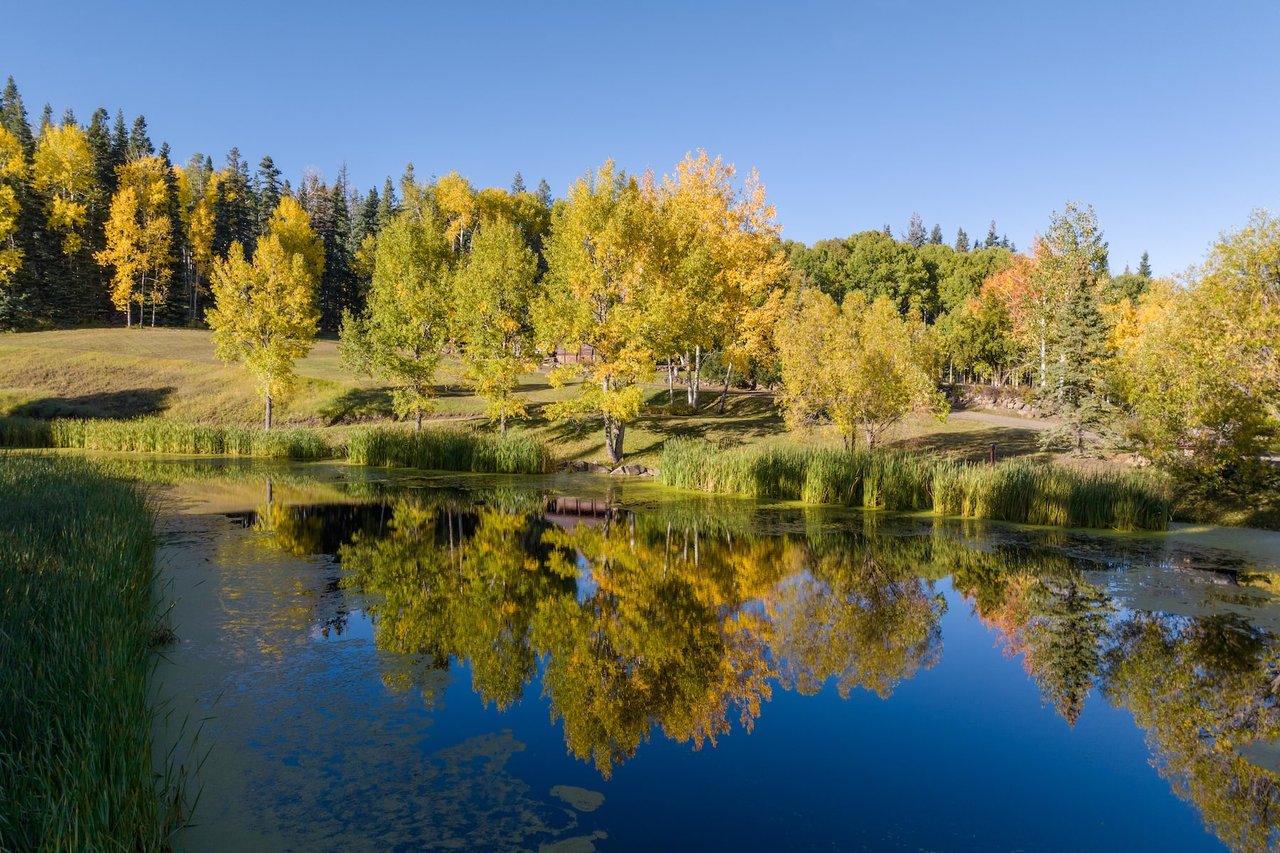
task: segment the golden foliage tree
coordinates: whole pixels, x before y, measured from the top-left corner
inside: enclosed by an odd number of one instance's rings
[[[455,330],[468,377],[477,394],[487,402],[487,417],[497,422],[505,435],[508,418],[526,416],[525,401],[515,393],[521,373],[535,367],[533,330],[529,318],[529,309],[536,293],[537,263],[518,227],[505,219],[494,219],[482,225],[472,239],[470,253],[458,272],[455,283]]]
[[[255,375],[265,402],[265,430],[271,430],[274,401],[291,390],[296,378],[293,364],[310,350],[320,321],[315,292],[319,283],[305,250],[318,243],[320,238],[297,227],[296,212],[277,209],[286,239],[273,230],[260,240],[251,263],[245,257],[242,245],[233,242],[227,258],[212,265],[211,287],[215,305],[207,314],[219,359],[242,363]],[[286,249],[286,240],[296,248]]]
[[[547,288],[534,307],[535,326],[541,343],[548,348],[563,347],[575,353],[589,347],[593,356],[587,361],[576,359],[553,370],[551,380],[560,385],[579,377],[582,381],[577,396],[548,407],[552,418],[596,416],[603,420],[607,457],[614,465],[622,460],[625,425],[638,414],[643,394],[637,382],[653,374],[654,365],[642,263],[645,254],[644,209],[646,201],[634,179],[616,170],[612,161],[573,183],[564,202],[555,208],[546,253],[548,264]]]
[[[71,256],[83,246],[83,231],[87,221],[90,196],[96,185],[94,158],[86,134],[77,124],[44,125],[36,146],[33,161],[33,184],[36,190],[46,196],[46,215],[49,227],[63,235],[62,251]]]
[[[25,179],[27,172],[27,165],[20,141],[9,131],[0,126],[0,288],[8,285],[21,267],[23,260],[23,250],[17,245],[16,237],[20,208],[15,186]]]
[[[883,297],[869,304],[860,292],[849,292],[841,307],[821,291],[804,290],[794,311],[778,324],[776,340],[782,372],[783,387],[778,399],[791,428],[830,422],[851,449],[860,434],[866,447],[871,449],[890,427],[915,410],[945,415],[947,405],[923,363],[931,356],[920,335],[914,334],[909,321],[903,319],[891,301]]]
[[[116,308],[125,311],[127,325],[132,325],[131,307],[136,302],[140,307],[139,320],[141,324],[148,297],[152,308],[151,326],[155,326],[156,307],[166,301],[171,274],[172,233],[173,224],[170,218],[166,167],[160,158],[152,156],[131,161],[118,168],[119,187],[113,198],[105,231],[106,246],[94,256],[100,265],[113,267],[114,272],[111,284],[111,299]]]

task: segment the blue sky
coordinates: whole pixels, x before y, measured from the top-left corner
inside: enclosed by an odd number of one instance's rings
[[[1069,198],[1095,205],[1118,271],[1149,249],[1157,273],[1176,272],[1197,261],[1220,232],[1244,224],[1252,207],[1280,208],[1280,172],[1277,168],[1280,8],[1278,3],[932,3],[928,2],[718,3],[383,3],[50,3],[9,4],[0,36],[0,74],[14,74],[34,121],[45,101],[85,119],[97,105],[146,115],[155,141],[169,141],[178,161],[199,150],[221,158],[233,144],[254,163],[268,152],[293,180],[308,166],[331,178],[346,161],[352,181],[366,188],[413,161],[420,176],[459,170],[478,185],[507,185],[518,168],[531,186],[545,176],[558,196],[575,176],[611,156],[629,171],[669,170],[687,150],[701,147],[761,173],[788,237],[806,242],[888,224],[901,232],[913,210],[953,239],[958,225],[983,236],[991,219],[1022,247]]]

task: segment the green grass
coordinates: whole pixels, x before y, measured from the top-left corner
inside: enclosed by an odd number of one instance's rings
[[[704,440],[675,440],[668,442],[662,457],[659,480],[667,485],[704,491],[903,511],[930,510],[938,514],[1068,527],[1165,530],[1170,516],[1170,499],[1162,482],[1134,472],[1086,472],[1028,460],[1009,460],[993,466],[967,463],[894,451],[852,452],[831,449],[769,448],[722,449]]]
[[[153,595],[154,581],[152,515],[145,499],[130,486],[110,478],[77,460],[0,456],[0,599],[5,603],[0,645],[4,689],[0,689],[0,850],[164,850],[179,819],[174,776],[153,776],[151,741],[153,714],[147,687],[158,624]]]
[[[486,473],[536,474],[550,471],[555,463],[550,451],[543,443],[527,436],[503,437],[460,428],[434,427],[415,432],[383,428],[360,429],[350,434],[347,446],[348,462],[379,467],[402,467]]]

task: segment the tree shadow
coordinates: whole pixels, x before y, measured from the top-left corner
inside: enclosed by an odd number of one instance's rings
[[[328,426],[392,417],[393,411],[390,388],[372,388],[370,389],[351,389],[333,398],[319,409],[319,413],[326,421]]]
[[[997,459],[1038,454],[1042,451],[1040,445],[1041,431],[1009,427],[957,432],[942,432],[889,441],[890,445],[897,449],[912,452],[929,452],[952,456],[965,461],[982,461],[989,458],[991,445],[995,443]]]
[[[71,396],[50,397],[29,401],[10,410],[10,415],[42,419],[65,418],[95,419],[140,417],[159,414],[167,408],[170,398],[176,389],[172,387],[138,388]]]

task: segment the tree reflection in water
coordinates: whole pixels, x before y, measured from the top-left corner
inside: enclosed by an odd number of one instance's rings
[[[521,698],[543,661],[542,686],[570,751],[608,775],[655,732],[698,747],[730,732],[735,721],[749,732],[774,688],[812,694],[831,682],[844,698],[859,686],[882,697],[941,660],[944,596],[935,586],[946,575],[1010,657],[1018,657],[1048,705],[1073,726],[1092,695],[1129,710],[1146,733],[1158,769],[1179,796],[1191,801],[1222,840],[1236,849],[1266,849],[1275,841],[1280,789],[1275,771],[1245,759],[1241,746],[1280,740],[1280,646],[1274,636],[1236,616],[1172,616],[1128,609],[1088,578],[1083,564],[1052,548],[1004,547],[981,549],[942,528],[920,535],[885,535],[873,528],[815,528],[807,535],[753,535],[749,526],[693,515],[590,510],[581,520],[525,502],[519,507],[412,496],[394,499],[381,530],[365,529],[340,550],[346,585],[370,594],[377,646],[387,654],[388,684],[412,686],[415,660],[446,669],[452,659],[468,660],[476,693],[502,709]]]

